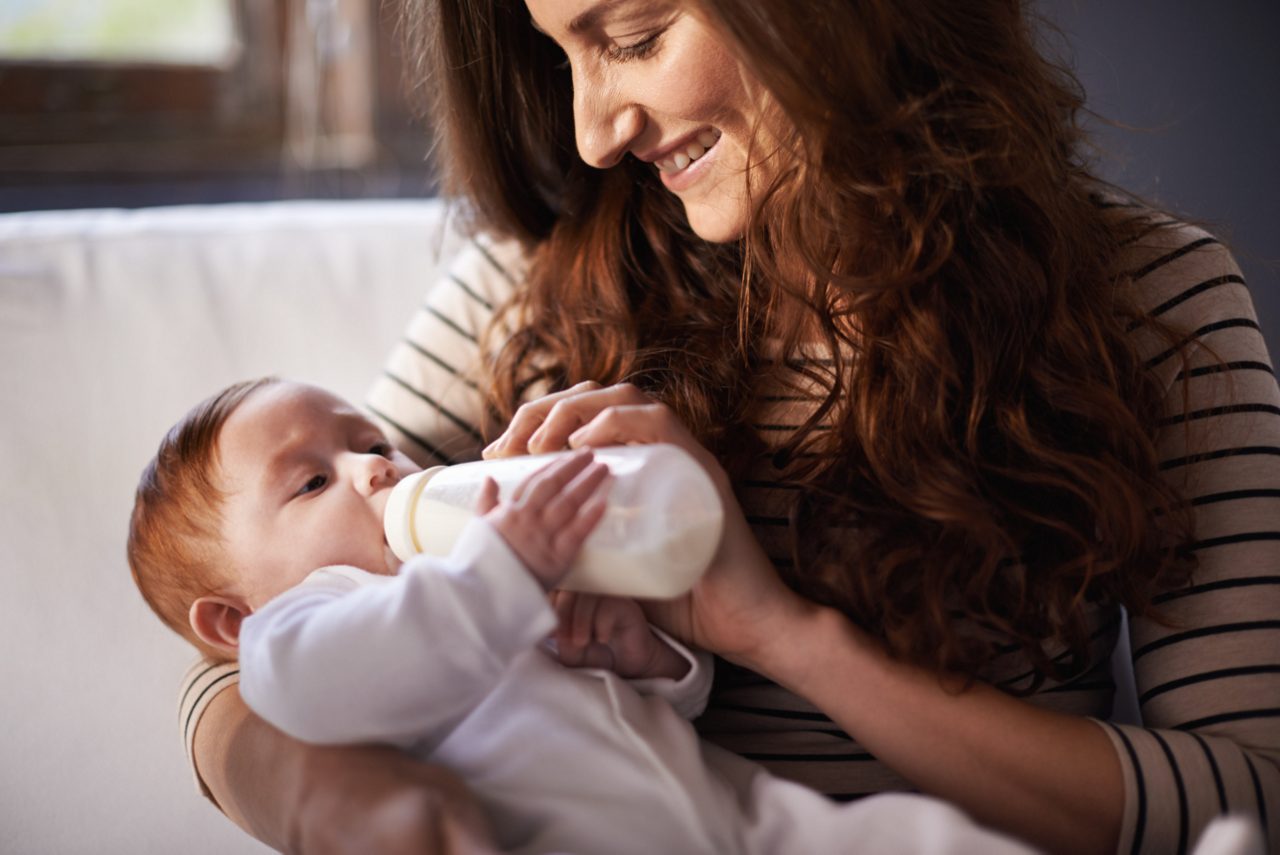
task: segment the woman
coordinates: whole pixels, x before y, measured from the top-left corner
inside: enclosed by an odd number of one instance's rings
[[[1108,194],[1081,161],[1075,81],[1040,56],[1019,2],[811,2],[461,1],[411,6],[437,95],[447,177],[497,243],[478,242],[415,323],[370,399],[407,450],[422,460],[464,458],[501,429],[487,456],[622,442],[675,441],[701,456],[729,502],[730,521],[718,560],[688,600],[652,608],[654,621],[725,658],[703,736],[839,798],[910,786],[949,799],[983,822],[1053,851],[1183,851],[1216,813],[1252,812],[1280,847],[1280,830],[1267,808],[1280,802],[1280,550],[1272,527],[1280,485],[1280,397],[1238,268],[1212,237]],[[197,765],[225,809],[269,842],[357,825],[360,833],[391,833],[398,810],[462,847],[484,845],[483,827],[442,773],[359,752],[318,753],[283,741],[246,714],[232,692],[218,692],[195,732]],[[1145,728],[1108,723],[1113,689],[1109,666],[1121,606],[1129,611]],[[355,769],[375,783],[349,787],[322,775],[308,791],[288,775],[316,763]],[[347,793],[377,802],[382,820],[364,826],[331,812]],[[278,784],[236,765],[268,765],[280,757]],[[192,697],[221,673],[191,681]]]

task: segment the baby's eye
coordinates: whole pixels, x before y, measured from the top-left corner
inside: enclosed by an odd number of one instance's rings
[[[297,495],[302,495],[323,489],[327,484],[328,479],[326,475],[318,474],[309,479],[299,490]]]
[[[390,458],[394,452],[394,449],[390,443],[385,441],[381,441],[372,445],[369,449],[367,453],[374,454],[385,457]]]

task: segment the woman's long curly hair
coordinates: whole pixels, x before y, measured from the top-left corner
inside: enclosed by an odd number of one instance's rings
[[[1119,251],[1141,226],[1131,209],[1103,204],[1082,152],[1082,93],[1070,71],[1045,59],[1019,0],[804,0],[700,0],[696,7],[735,49],[746,71],[770,92],[785,126],[782,174],[759,196],[747,234],[736,245],[709,245],[691,233],[679,201],[661,186],[651,165],[629,158],[603,172],[584,165],[575,151],[570,74],[557,45],[534,29],[520,0],[408,0],[407,33],[431,98],[447,191],[467,199],[480,227],[521,241],[531,254],[531,273],[509,307],[517,332],[495,349],[490,403],[507,418],[530,388],[563,387],[584,379],[633,382],[670,405],[738,480],[767,447],[750,424],[759,388],[783,369],[762,347],[767,338],[791,348],[817,335],[833,359],[810,366],[812,415],[774,458],[791,459],[799,497],[790,521],[795,589],[842,610],[904,659],[973,676],[998,648],[1021,647],[1041,678],[1065,676],[1049,651],[1070,649],[1068,672],[1087,660],[1086,603],[1103,600],[1147,614],[1153,589],[1188,570],[1189,509],[1160,476],[1154,436],[1164,397],[1129,334],[1139,324],[1176,338],[1135,309]]]

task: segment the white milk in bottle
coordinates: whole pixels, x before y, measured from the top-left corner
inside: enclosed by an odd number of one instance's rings
[[[710,477],[688,453],[673,444],[650,444],[593,449],[594,459],[605,464],[614,478],[608,488],[607,509],[559,587],[582,592],[657,599],[674,598],[688,591],[706,569],[720,542],[724,510]],[[402,562],[418,553],[447,556],[464,525],[474,516],[474,509],[486,476],[494,479],[504,500],[524,478],[567,451],[553,454],[514,457],[437,467],[407,476],[394,487],[387,503],[384,521],[388,544]]]

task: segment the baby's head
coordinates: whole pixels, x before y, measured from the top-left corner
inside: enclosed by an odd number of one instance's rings
[[[391,446],[375,424],[349,404],[315,387],[270,378],[233,385],[198,404],[168,432],[140,480],[129,531],[128,558],[135,580],[145,599],[162,620],[212,659],[235,658],[241,619],[321,566],[344,564],[377,573],[392,572],[381,519],[390,487],[418,467]]]

